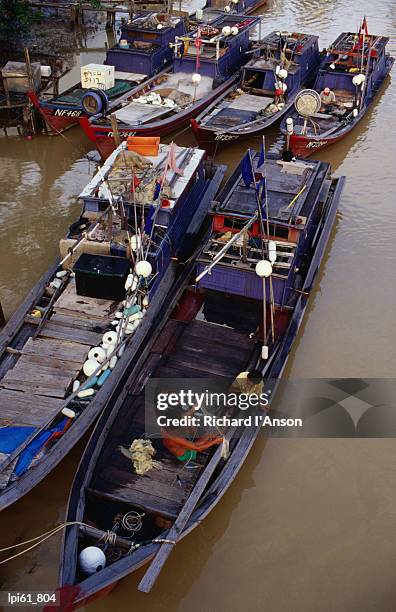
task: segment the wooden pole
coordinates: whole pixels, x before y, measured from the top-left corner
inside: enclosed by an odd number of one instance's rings
[[[110,117],[114,140],[117,147],[121,144],[121,139],[120,134],[118,129],[117,118],[115,114],[111,114]]]

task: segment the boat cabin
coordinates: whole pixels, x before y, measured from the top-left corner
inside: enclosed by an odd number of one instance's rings
[[[295,278],[303,261],[306,244],[312,237],[319,213],[318,204],[323,195],[322,188],[329,189],[330,183],[326,178],[326,170],[321,162],[310,162],[300,161],[286,162],[274,159],[267,159],[266,169],[268,221],[264,219],[262,226],[258,216],[258,198],[254,186],[246,187],[239,166],[219,195],[212,211],[213,221],[212,234],[198,263],[197,277],[203,272],[233,235],[237,234],[254,219],[256,219],[246,232],[230,247],[222,259],[199,282],[199,286],[214,291],[261,301],[263,297],[262,279],[258,277],[255,270],[257,263],[263,259],[263,248],[268,260],[268,240],[273,242],[277,254],[272,269],[273,298],[276,307],[286,306],[292,297]],[[256,171],[257,157],[252,162]],[[270,290],[268,285],[267,297],[269,301]]]
[[[343,32],[329,48],[322,62],[315,86],[316,91],[321,92],[326,87],[330,88],[336,95],[336,100],[355,102],[358,93],[357,88],[353,81],[353,77],[362,74],[365,78],[365,89],[366,95],[371,95],[372,89],[376,87],[377,83],[382,80],[386,62],[386,48],[389,38],[383,36],[367,35]]]
[[[182,175],[169,166],[170,145],[158,144],[159,138],[130,138],[128,142],[123,142],[110,156],[105,163],[79,196],[84,206],[84,216],[91,220],[108,208],[111,200],[116,204],[121,200],[130,235],[144,227],[146,234],[150,234],[152,221],[154,220],[152,239],[148,259],[153,268],[154,281],[150,290],[154,290],[171,259],[176,254],[196,206],[196,199],[205,186],[205,151],[195,148],[174,146],[175,162]],[[129,250],[129,243],[123,231],[118,240],[105,244],[109,254],[126,257]],[[145,150],[144,158],[135,152]],[[163,178],[161,191],[157,194]]]
[[[174,42],[176,36],[183,36],[185,32],[185,24],[183,19],[166,13],[150,12],[138,12],[131,21],[121,27],[121,34],[118,43],[107,52],[105,64],[116,66],[115,70],[119,72],[143,74],[147,76],[152,76],[161,70],[172,60],[173,54],[172,49],[169,45]]]
[[[229,76],[244,64],[246,60],[246,53],[249,49],[250,39],[250,31],[260,22],[258,17],[247,17],[243,15],[232,15],[222,14],[208,24],[196,27],[184,37],[176,37],[175,46],[174,72],[198,73],[202,76],[212,78]]]
[[[242,88],[259,95],[273,95],[277,85],[279,72],[282,68],[287,71],[287,76],[283,80],[287,87],[286,96],[297,89],[308,80],[320,63],[320,56],[317,36],[309,35],[303,33],[275,32],[268,34],[260,43],[260,47],[255,52],[254,57],[243,67]]]

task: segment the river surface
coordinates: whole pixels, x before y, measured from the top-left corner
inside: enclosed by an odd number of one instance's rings
[[[90,605],[88,610],[197,611],[206,610],[292,612],[392,611],[396,606],[396,488],[392,487],[396,466],[396,442],[392,439],[258,439],[235,483],[202,526],[176,547],[151,594],[145,596],[135,590],[143,571],[125,579],[108,598]],[[332,164],[334,172],[348,176],[335,228],[307,315],[285,372],[287,377],[394,377],[396,358],[396,242],[395,120],[396,79],[389,78],[368,115],[347,139],[320,154]],[[37,137],[29,142],[16,136],[0,137],[0,298],[8,317],[58,253],[58,240],[80,211],[76,196],[92,174],[95,166],[84,157],[91,147],[77,127],[62,137]],[[390,0],[274,0],[263,10],[263,33],[275,29],[303,31],[320,35],[320,46],[327,46],[342,30],[354,30],[365,13],[370,31],[392,37],[387,50],[396,55],[396,4]],[[84,440],[41,485],[0,516],[1,546],[36,536],[63,520],[69,487],[83,447]],[[53,589],[56,585],[60,538],[53,538],[39,548],[1,567],[1,589]],[[99,53],[87,51],[76,57],[76,65],[68,80],[76,80],[80,64],[103,59]],[[217,160],[234,166],[245,150],[232,144]],[[271,150],[281,149],[277,126],[266,137]],[[194,142],[190,133],[183,134],[178,141],[182,144]],[[103,40],[103,33],[91,41],[94,48]]]

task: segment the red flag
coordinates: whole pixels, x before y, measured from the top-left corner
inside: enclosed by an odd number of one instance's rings
[[[366,36],[369,36],[368,27],[366,17],[366,15],[363,20],[362,27],[361,25],[361,30],[364,30]]]
[[[140,181],[138,177],[133,173],[133,177],[131,185],[131,192],[134,193],[136,189],[140,184]]]
[[[201,39],[201,28],[199,27],[198,26],[197,33],[194,44],[196,48],[196,71],[198,71],[200,67],[200,50],[202,42]]]

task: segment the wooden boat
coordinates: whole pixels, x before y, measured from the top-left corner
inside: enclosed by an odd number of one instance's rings
[[[0,334],[0,509],[7,507],[31,489],[52,470],[94,422],[114,393],[121,389],[152,330],[157,325],[158,315],[166,299],[172,305],[172,297],[166,298],[181,269],[174,258],[188,258],[194,252],[196,236],[222,179],[225,169],[205,163],[205,152],[198,149],[159,145],[157,156],[142,156],[128,150],[123,142],[80,195],[84,208],[80,220],[71,226],[68,237],[60,241],[61,258],[45,273]]]
[[[301,33],[278,32],[274,31],[259,42],[252,59],[243,67],[241,79],[229,87],[200,113],[196,119],[190,120],[198,144],[213,156],[223,145],[248,137],[257,136],[283,116],[292,106],[298,93],[314,79],[320,62],[320,55],[318,45],[318,37]]]
[[[154,77],[120,99],[118,108],[111,109],[117,119],[121,138],[125,139],[131,135],[145,136],[166,135],[187,125],[190,119],[198,114],[238,80],[237,72],[246,59],[246,53],[249,47],[249,31],[260,21],[256,17],[222,14],[205,27],[198,26],[185,37],[175,37],[175,55],[171,72]],[[79,121],[86,134],[96,146],[103,158],[107,157],[116,146],[108,112],[100,116],[89,118],[81,117]]]
[[[145,351],[115,405],[103,413],[83,454],[70,494],[66,521],[78,521],[66,529],[61,558],[60,599],[69,606],[64,609],[75,609],[110,591],[118,581],[157,556],[139,590],[148,591],[169,550],[199,524],[220,500],[239,470],[261,428],[260,423],[240,428],[222,427],[221,436],[229,445],[229,458],[222,458],[223,447],[215,446],[189,457],[188,466],[171,453],[165,437],[150,437],[159,465],[140,476],[135,472],[125,448],[151,434],[147,427],[148,418],[154,413],[155,396],[149,395],[145,405],[144,389],[165,380],[201,379],[227,385],[240,373],[255,370],[269,397],[273,397],[304,315],[334,222],[344,178],[331,178],[329,164],[313,161],[285,162],[271,158],[266,163],[267,196],[262,200],[254,186],[246,187],[246,156],[213,203],[211,228],[197,260],[197,277],[183,295],[178,307],[163,325],[152,345]],[[81,560],[92,553],[92,563],[89,567]],[[260,158],[254,158],[254,173],[263,171],[257,167]],[[262,248],[267,259],[263,265]]]
[[[390,38],[368,34],[367,24],[365,18],[358,33],[345,32],[340,35],[329,48],[318,73],[313,89],[317,96],[317,105],[307,114],[300,114],[296,108],[288,115],[289,133],[285,119],[281,125],[281,132],[288,136],[291,151],[296,155],[306,157],[344,138],[363,118],[389,73],[394,63],[394,58],[386,53],[386,46]],[[335,103],[325,104],[322,98],[327,87],[335,96]]]
[[[182,36],[185,32],[185,24],[182,18],[163,13],[148,11],[141,11],[136,13],[131,21],[121,27],[121,35],[118,43],[106,52],[105,65],[114,66],[115,70],[115,81],[114,86],[108,89],[95,88],[87,89],[82,87],[81,83],[76,84],[61,94],[57,96],[29,94],[32,102],[38,110],[51,133],[58,134],[73,126],[78,124],[78,118],[84,115],[89,116],[105,111],[115,105],[126,92],[131,92],[136,86],[145,82],[157,74],[169,70],[173,55],[172,49],[169,45],[174,42],[176,36]]]

